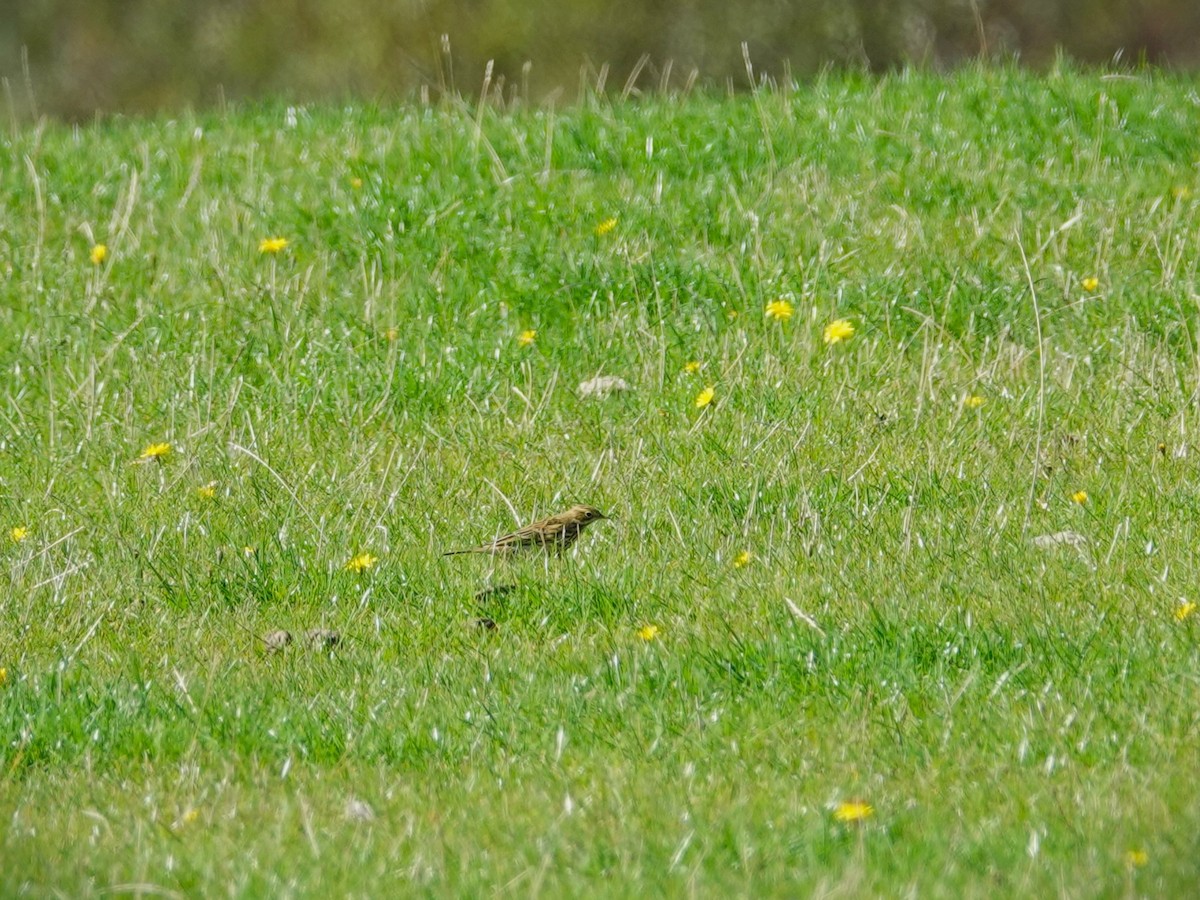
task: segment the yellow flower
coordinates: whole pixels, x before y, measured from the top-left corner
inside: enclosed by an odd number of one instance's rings
[[[1093,276],[1082,278],[1081,285],[1084,290],[1088,292],[1093,292],[1097,290],[1099,286],[1099,279]]]
[[[159,442],[148,445],[137,459],[141,462],[153,460],[163,461],[172,450],[171,444],[167,442]]]
[[[28,526],[13,526],[9,532],[9,537],[13,543],[19,543],[25,540],[28,535]]]
[[[617,225],[617,218],[610,217],[597,224],[595,228],[595,234],[599,237],[606,235],[614,230]]]
[[[691,361],[686,363],[683,369],[684,373],[689,374],[695,374],[699,372],[701,368],[701,363],[698,361]]]
[[[360,573],[372,567],[378,561],[376,557],[366,552],[357,555],[352,558],[345,564],[344,569],[353,572]]]
[[[95,244],[90,251],[90,259],[93,264],[98,266],[104,263],[108,256],[108,247],[104,244]]]
[[[964,398],[963,405],[967,408],[972,409],[976,409],[980,407],[984,404],[985,400],[982,396],[976,395],[969,395]]]
[[[536,329],[527,329],[520,334],[517,339],[518,345],[523,348],[531,346],[535,342],[538,333]]]
[[[845,823],[853,823],[862,821],[873,815],[874,811],[873,806],[862,802],[853,801],[840,803],[833,812],[835,820]]]
[[[1149,854],[1143,849],[1131,849],[1126,852],[1125,857],[1125,862],[1128,868],[1139,868],[1145,866],[1149,860]]]
[[[735,309],[731,309],[726,312],[727,318],[731,321],[737,319],[739,315],[739,311]]]
[[[213,481],[207,484],[197,487],[196,492],[197,496],[201,499],[207,500],[215,498],[216,493],[217,481]]]
[[[399,336],[399,329],[393,326],[386,329],[385,334],[386,339],[390,342],[395,342]]]
[[[781,321],[785,321],[791,318],[794,313],[794,308],[792,304],[786,300],[782,299],[778,299],[766,305],[765,315],[769,318]]]
[[[715,396],[715,388],[712,386],[708,386],[698,394],[695,400],[695,407],[699,409],[703,409],[711,404]]]
[[[183,815],[181,819],[183,823],[188,824],[196,821],[199,816],[199,811],[194,808],[189,808]]]
[[[363,180],[358,177],[352,177],[350,180],[350,184],[352,188],[356,189],[361,189],[363,185]]]
[[[1175,619],[1180,622],[1184,621],[1194,614],[1197,608],[1196,601],[1181,600],[1174,612]]]
[[[281,237],[275,237],[273,238],[264,238],[260,241],[259,248],[259,252],[263,254],[277,254],[286,248],[289,244],[288,239]]]
[[[6,667],[0,667],[0,687],[6,684],[8,679],[8,675]]]
[[[748,551],[742,551],[735,559],[733,564],[735,568],[740,568],[744,567],[750,563],[752,559],[752,554]]]
[[[1171,192],[1174,199],[1181,200],[1188,198],[1190,195],[1190,190],[1188,187],[1181,185],[1172,186]]]
[[[659,629],[656,625],[648,624],[637,630],[638,637],[647,642],[656,639],[659,633]]]
[[[1079,490],[1072,494],[1071,497],[1072,502],[1081,505],[1086,504],[1088,500],[1088,496],[1087,492],[1083,490]]]
[[[256,551],[255,547],[247,545],[242,548],[243,554],[248,557],[255,555]]]
[[[849,320],[843,319],[839,319],[831,322],[824,328],[823,337],[825,343],[830,345],[835,344],[848,339],[854,335],[855,331],[855,326]]]

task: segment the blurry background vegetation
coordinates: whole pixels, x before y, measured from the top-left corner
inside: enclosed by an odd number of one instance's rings
[[[1200,61],[1200,3],[1195,0],[793,0],[526,0],[520,3],[470,0],[2,0],[0,18],[0,75],[6,82],[1,102],[18,118],[44,113],[77,119],[103,112],[133,112],[219,104],[224,100],[271,97],[301,101],[353,97],[385,100],[427,89],[432,97],[450,88],[471,96],[479,91],[487,62],[494,59],[492,90],[542,103],[558,91],[568,99],[584,84],[641,90],[684,87],[695,70],[705,83],[748,85],[740,43],[746,42],[756,71],[775,77],[807,75],[829,65],[885,70],[906,63],[947,66],[981,56],[1017,57],[1026,64],[1045,65],[1060,52],[1084,62],[1148,62],[1190,67]]]

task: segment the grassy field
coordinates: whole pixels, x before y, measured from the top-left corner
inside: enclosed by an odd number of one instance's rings
[[[236,110],[174,119],[18,128],[0,142],[0,896],[219,895],[1182,896],[1200,880],[1200,484],[1199,79],[1173,74],[973,69],[950,76],[838,77],[755,95],[601,99],[556,112],[475,105]],[[580,501],[609,512],[565,557],[494,564],[484,556],[441,556]],[[579,385],[601,374],[623,378],[629,390],[591,397]],[[336,648],[309,646],[311,628],[338,631]],[[297,638],[277,653],[263,639],[276,628]]]

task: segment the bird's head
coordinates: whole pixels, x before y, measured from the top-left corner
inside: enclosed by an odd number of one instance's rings
[[[586,505],[577,505],[572,508],[571,512],[573,517],[581,526],[585,526],[600,520],[610,518],[594,507]]]

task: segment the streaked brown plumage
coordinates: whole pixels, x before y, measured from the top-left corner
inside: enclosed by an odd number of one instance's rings
[[[513,555],[525,550],[538,549],[559,552],[566,550],[575,542],[586,527],[597,521],[608,518],[596,508],[585,505],[577,505],[564,512],[530,524],[512,533],[504,535],[489,543],[477,547],[447,552],[444,556],[473,553],[486,553],[496,555]]]

